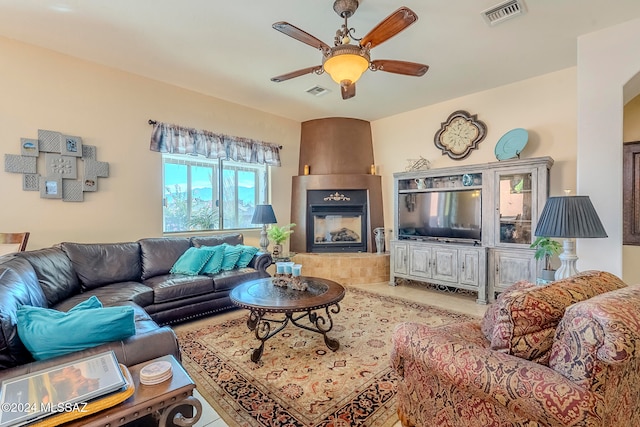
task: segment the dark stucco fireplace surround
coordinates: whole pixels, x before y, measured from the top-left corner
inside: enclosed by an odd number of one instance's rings
[[[290,251],[299,253],[332,252],[372,252],[376,251],[373,234],[375,228],[384,226],[382,203],[381,177],[375,173],[373,149],[370,122],[349,118],[325,118],[302,122],[298,175],[292,178],[292,189],[291,220],[298,225],[290,239]]]

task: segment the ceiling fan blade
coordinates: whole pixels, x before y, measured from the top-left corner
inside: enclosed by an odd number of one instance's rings
[[[324,51],[330,50],[330,47],[325,43],[315,37],[300,29],[286,22],[276,22],[271,26],[275,29],[295,39],[311,46],[317,49]]]
[[[322,74],[323,70],[322,66],[320,65],[298,70],[271,78],[271,81],[276,82],[280,82],[311,73]]]
[[[374,71],[382,71],[411,76],[421,76],[425,74],[429,68],[428,65],[417,63],[404,61],[390,60],[386,60],[377,60],[371,61],[371,65],[370,68]]]
[[[382,21],[367,34],[362,39],[359,46],[372,48],[382,43],[400,32],[415,22],[418,18],[416,14],[413,11],[406,7],[401,7]]]
[[[356,87],[355,83],[350,83],[352,84],[341,84],[341,89],[342,99],[344,100],[352,98],[356,95]]]

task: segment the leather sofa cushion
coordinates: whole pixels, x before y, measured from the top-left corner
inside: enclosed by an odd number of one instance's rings
[[[70,259],[82,285],[83,290],[91,289],[112,283],[130,281],[139,281],[141,276],[140,255],[140,245],[136,242],[97,244],[70,243],[66,242],[61,244],[62,249]]]
[[[587,271],[568,278],[553,282],[547,285],[522,288],[514,291],[501,300],[495,323],[491,344],[492,349],[539,363],[544,365],[548,365],[550,354],[558,324],[563,317],[567,307],[578,302],[586,300],[596,295],[622,288],[627,286],[621,279],[610,273],[597,271]]]
[[[224,234],[220,234],[207,236],[195,236],[191,237],[191,241],[193,246],[197,247],[202,246],[215,246],[220,245],[224,243],[234,246],[243,244],[243,235],[238,233],[228,233]]]
[[[213,280],[210,276],[194,276],[175,274],[171,274],[153,277],[144,281],[145,285],[153,289],[154,303],[161,303],[213,292],[214,289]]]
[[[141,252],[142,276],[143,281],[153,277],[168,274],[170,270],[183,253],[184,254],[191,245],[190,239],[186,237],[165,237],[161,238],[147,238],[139,240]]]
[[[52,306],[72,296],[81,292],[81,287],[80,282],[71,262],[61,248],[57,247],[51,247],[43,249],[18,253],[17,256],[26,259],[32,266],[36,273],[40,285],[46,297],[48,306]]]
[[[138,282],[118,282],[102,287],[89,290],[81,294],[75,295],[51,307],[61,311],[66,311],[82,301],[92,296],[96,296],[105,306],[113,306],[122,305],[124,302],[129,301],[144,307],[153,303],[153,289]]]
[[[35,272],[30,263],[23,258],[13,257],[0,264],[0,369],[12,367],[33,359],[19,338],[17,328],[17,310],[22,305],[29,305],[37,307],[47,307],[46,298],[40,286]]]
[[[242,283],[263,277],[260,272],[252,268],[246,267],[248,268],[241,268],[228,271],[223,271],[213,276],[214,286],[216,292],[230,290]]]

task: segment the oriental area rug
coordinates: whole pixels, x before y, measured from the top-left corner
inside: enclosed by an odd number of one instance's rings
[[[390,365],[391,339],[395,326],[402,321],[413,321],[433,325],[438,325],[473,319],[472,317],[397,298],[380,295],[348,287],[345,297],[340,303],[340,312],[332,315],[335,324],[328,336],[339,341],[340,347],[335,353],[325,346],[322,335],[302,329],[290,324],[278,334],[266,341],[263,356],[257,364],[251,361],[252,350],[258,347],[259,342],[247,326],[248,310],[238,310],[221,320],[211,317],[176,329],[183,356],[183,364],[196,383],[197,389],[229,426],[266,426],[343,427],[352,426],[385,427],[393,426],[398,420],[396,413],[396,376]]]

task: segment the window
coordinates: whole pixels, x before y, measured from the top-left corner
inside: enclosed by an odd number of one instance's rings
[[[256,205],[266,203],[267,195],[267,166],[259,164],[237,162],[222,160],[214,160],[184,155],[172,155],[164,154],[163,159],[163,231],[167,233],[201,230],[227,230],[245,228],[255,228],[261,226],[250,223]]]

